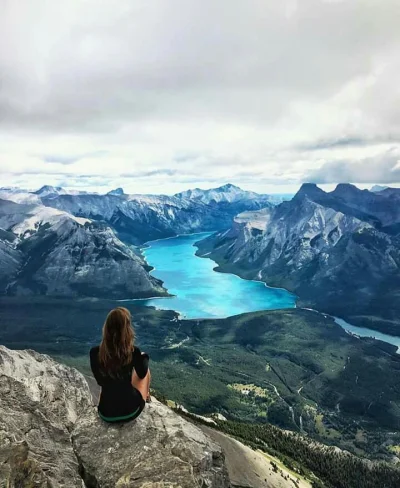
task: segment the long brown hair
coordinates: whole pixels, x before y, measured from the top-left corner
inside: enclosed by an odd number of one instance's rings
[[[99,351],[99,360],[101,368],[108,374],[112,376],[118,376],[118,371],[124,366],[131,363],[135,336],[131,321],[131,315],[128,309],[122,307],[118,307],[110,311],[103,326],[103,336]]]

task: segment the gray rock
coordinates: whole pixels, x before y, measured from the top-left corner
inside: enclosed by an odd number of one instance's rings
[[[79,415],[91,408],[91,396],[87,385],[82,375],[75,370],[59,364],[47,356],[41,355],[33,351],[11,351],[0,345],[0,486],[9,488],[18,487],[82,487],[82,481],[78,470],[79,466],[70,441],[70,431]]]
[[[221,448],[195,426],[177,415],[170,409],[154,399],[151,404],[147,404],[143,413],[135,420],[126,424],[110,425],[100,420],[93,409],[79,419],[72,434],[74,449],[81,465],[83,478],[89,488],[105,488],[113,486],[131,488],[165,488],[226,487],[230,486]]]
[[[212,441],[199,429],[156,400],[146,406],[145,410],[139,418],[129,423],[114,425],[105,423],[100,420],[92,403],[90,390],[83,376],[76,370],[57,363],[49,357],[32,351],[12,351],[0,345],[0,488],[48,487],[129,488],[228,488],[230,484],[221,447]]]

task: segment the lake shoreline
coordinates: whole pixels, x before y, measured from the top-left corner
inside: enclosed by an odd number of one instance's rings
[[[235,274],[223,275],[214,271],[215,262],[211,260],[204,260],[198,259],[195,243],[204,238],[210,236],[213,232],[197,232],[150,241],[140,250],[150,270],[151,275],[162,281],[173,302],[163,302],[159,300],[134,300],[136,305],[154,306],[160,309],[168,309],[176,311],[182,317],[189,318],[223,318],[247,312],[265,310],[288,308],[295,308],[296,297],[292,294],[285,290],[271,287],[260,280],[244,280]]]
[[[172,310],[176,313],[180,320],[206,320],[211,318],[215,320],[223,320],[230,317],[244,313],[256,311],[270,310],[301,309],[312,311],[326,317],[330,317],[334,320],[336,324],[348,333],[359,338],[368,338],[387,343],[397,348],[395,352],[400,353],[400,337],[382,333],[375,330],[351,324],[344,319],[329,313],[323,312],[307,306],[299,306],[301,299],[299,296],[284,288],[270,286],[265,281],[243,277],[238,273],[231,270],[225,270],[215,261],[207,255],[199,255],[198,250],[197,241],[191,240],[188,245],[191,251],[196,250],[188,255],[187,259],[199,259],[212,263],[212,273],[220,274],[238,278],[245,283],[253,283],[262,284],[264,288],[272,292],[276,291],[285,292],[294,299],[293,306],[289,307],[265,308],[261,308],[258,310],[244,310],[237,313],[219,313],[218,316],[200,313],[196,316],[190,316],[182,310],[172,304],[172,308],[166,307],[159,307],[160,303],[159,299],[179,300],[179,293],[170,293],[168,281],[163,277],[163,281],[170,296],[160,296],[150,297],[146,299],[126,299],[120,301],[122,302],[131,302],[136,305],[153,307],[157,310]],[[174,240],[193,237],[210,236],[214,232],[195,232],[197,233],[184,234],[146,242],[141,249],[146,262],[151,268],[151,274],[159,272],[163,272],[162,267],[152,264],[148,260],[148,252],[156,247],[153,244]],[[190,266],[185,262],[184,270],[187,271]],[[148,303],[149,301],[157,300],[157,304]]]
[[[363,325],[353,325],[348,322],[348,317],[344,316],[344,318],[338,317],[333,313],[316,310],[309,301],[303,299],[298,295],[289,289],[277,287],[272,287],[270,288],[284,290],[296,297],[296,308],[302,309],[311,310],[326,316],[332,317],[339,326],[343,328],[346,332],[354,335],[358,337],[364,337],[387,343],[397,347],[397,353],[400,354],[400,336],[387,333],[378,329],[374,329],[362,326]],[[196,252],[196,257],[209,259],[216,264],[214,271],[218,273],[235,275],[246,281],[259,281],[263,283],[268,287],[269,286],[264,280],[255,280],[252,278],[246,278],[239,270],[235,270],[233,266],[229,266],[227,270],[220,264],[209,256],[210,252],[205,255],[201,255]],[[195,246],[199,249],[199,246]]]

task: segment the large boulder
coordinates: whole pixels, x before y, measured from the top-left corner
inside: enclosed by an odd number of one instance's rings
[[[50,487],[125,488],[228,488],[230,484],[221,448],[199,429],[156,400],[146,406],[145,410],[138,419],[125,424],[111,425],[100,421],[93,405],[89,388],[83,376],[76,370],[57,363],[49,357],[32,351],[12,351],[0,345],[0,488],[46,488]]]
[[[153,400],[139,417],[130,423],[110,425],[100,420],[94,411],[89,411],[77,421],[72,435],[73,445],[81,466],[83,478],[88,488],[102,488],[114,486],[128,488],[170,488],[219,487],[224,488],[230,486],[224,461],[224,456],[220,447],[194,425],[188,422],[157,400]]]

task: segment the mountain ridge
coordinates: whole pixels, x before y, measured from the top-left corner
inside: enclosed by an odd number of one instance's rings
[[[227,202],[231,203],[243,200],[259,200],[263,202],[268,206],[271,202],[272,197],[269,195],[263,195],[255,192],[243,190],[239,187],[230,183],[228,183],[219,187],[205,190],[198,188],[192,189],[177,193],[174,196],[178,198],[193,199],[208,204],[212,202],[218,203],[221,202]]]
[[[44,205],[64,210],[71,214],[96,220],[104,220],[125,240],[135,245],[139,245],[151,240],[174,236],[180,234],[214,230],[229,227],[232,221],[233,217],[244,210],[258,209],[272,204],[266,196],[244,191],[233,185],[229,184],[217,189],[209,190],[209,195],[217,193],[219,198],[206,200],[184,193],[172,196],[158,195],[125,194],[122,189],[110,192],[106,195],[52,195],[40,199]],[[240,194],[240,198],[235,197]]]
[[[142,257],[118,239],[110,227],[104,224],[71,215],[66,212],[40,205],[22,204],[0,200],[0,264],[0,289],[7,294],[44,294],[58,296],[113,296],[117,298],[143,298],[151,296],[165,296],[166,292],[162,287],[161,282],[149,274],[147,266]]]
[[[390,199],[381,195],[358,189],[351,185],[340,185],[332,193],[326,193],[313,184],[304,184],[291,202],[285,202],[273,208],[255,212],[248,212],[238,215],[230,229],[198,243],[198,255],[210,257],[219,263],[219,270],[237,273],[245,278],[260,279],[273,286],[281,286],[299,295],[300,303],[334,314],[351,315],[357,324],[362,325],[361,315],[372,315],[367,327],[394,332],[399,327],[395,295],[400,287],[400,194],[395,193]],[[381,296],[385,303],[385,309],[379,319],[379,309],[374,296]],[[390,295],[394,304],[388,304]]]

